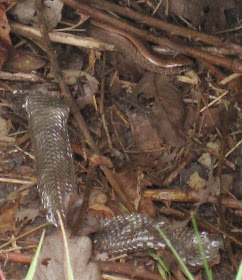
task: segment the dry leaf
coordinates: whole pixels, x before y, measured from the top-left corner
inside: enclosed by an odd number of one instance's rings
[[[158,136],[156,130],[151,125],[150,121],[144,112],[129,112],[128,110],[127,114],[135,142],[138,150],[149,150],[161,148],[161,145],[162,141]]]
[[[204,188],[206,184],[206,180],[200,177],[198,173],[199,172],[195,172],[195,173],[191,175],[189,181],[188,180],[188,184],[192,189],[196,190],[200,190]]]
[[[44,60],[30,52],[23,51],[19,51],[15,53],[7,59],[5,63],[3,68],[5,71],[14,72],[20,72],[29,73],[33,71],[43,67],[46,63]]]
[[[4,136],[7,136],[8,134],[8,127],[7,120],[3,118],[0,116],[0,138]]]
[[[203,25],[208,32],[212,33],[218,30],[226,29],[227,25],[227,21],[229,20],[229,15],[226,15],[227,10],[233,9],[235,6],[235,0],[170,0],[168,1],[162,1],[161,7],[161,11],[164,15],[166,8],[169,14],[178,16],[187,20],[194,26],[197,27]]]
[[[7,232],[8,231],[14,231],[15,229],[15,216],[17,209],[17,204],[15,203],[10,209],[10,207],[3,210],[1,215],[0,216],[0,233],[3,234]]]
[[[96,154],[93,154],[89,159],[90,162],[93,166],[102,165],[108,168],[112,168],[113,166],[112,162],[111,161],[111,160],[104,156]]]
[[[37,269],[33,280],[54,280],[67,279],[66,255],[64,251],[64,247],[62,234],[60,230],[56,230],[53,234],[45,238],[39,258]],[[101,275],[97,264],[89,261],[92,254],[92,247],[91,240],[87,237],[75,237],[70,239],[67,232],[67,239],[70,257],[70,260],[75,280],[97,280],[101,279]],[[47,260],[48,264],[44,264]]]
[[[38,217],[40,215],[40,211],[38,207],[38,209],[30,208],[23,208],[21,207],[17,212],[16,214],[16,218],[20,220],[24,220],[26,218],[32,220],[30,221],[34,221],[36,217]]]
[[[208,169],[210,169],[212,166],[212,162],[211,155],[208,153],[203,153],[198,160],[199,163]]]
[[[154,217],[155,215],[155,210],[153,202],[151,199],[147,199],[142,196],[144,190],[147,186],[151,186],[152,185],[148,178],[145,176],[141,178],[139,178],[139,172],[123,172],[118,174],[116,173],[112,176],[115,176],[120,185],[126,193],[130,201],[134,203],[136,199],[140,196],[139,202],[137,207],[139,212]]]
[[[37,23],[37,18],[35,8],[35,2],[32,0],[26,0],[24,1],[20,1],[15,7],[13,11],[13,14],[19,18],[17,19],[21,22],[28,24],[36,25]],[[57,25],[61,19],[62,15],[62,11],[63,5],[62,1],[58,0],[48,1],[50,0],[45,0],[43,5],[44,9],[43,13],[45,17],[47,28],[52,29],[57,26]]]
[[[94,99],[96,92],[97,94],[99,82],[91,75],[86,72],[79,70],[67,69],[69,70],[64,70],[62,71],[65,79],[68,85],[74,85],[78,84],[78,81],[83,83],[83,90],[80,95],[77,99],[80,108],[82,109],[87,105],[91,105],[95,106]]]
[[[184,145],[185,141],[178,131],[182,128],[183,123],[185,114],[184,107],[179,90],[170,82],[167,76],[150,72],[147,72],[136,86],[134,93],[137,97],[139,105],[145,107],[144,109],[151,124],[156,130],[158,136],[166,141],[166,143],[175,146],[180,146]]]
[[[169,0],[167,9],[169,14],[178,15],[176,16],[182,17],[188,20],[192,23],[193,26],[199,26],[201,23],[204,17],[204,8],[205,4],[204,1],[198,0]],[[163,1],[161,5],[167,5],[167,1]]]

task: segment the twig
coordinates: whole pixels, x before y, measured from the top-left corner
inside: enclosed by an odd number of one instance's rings
[[[50,41],[58,43],[66,44],[75,46],[79,47],[90,48],[96,48],[102,50],[113,50],[114,46],[108,44],[102,43],[92,38],[84,37],[61,32],[57,31],[51,31],[53,32],[49,32],[49,35]],[[41,33],[39,29],[25,25],[13,22],[10,23],[11,31],[22,36],[26,37],[30,39],[39,40],[41,39]]]
[[[103,126],[107,139],[107,140],[109,147],[110,151],[112,152],[113,149],[112,142],[108,128],[105,115],[104,109],[104,105],[105,89],[105,76],[106,58],[106,54],[104,51],[102,65],[101,83],[101,90],[100,107],[100,112]]]
[[[44,224],[43,224],[27,232],[22,234],[15,238],[13,238],[9,241],[1,245],[0,244],[0,249],[4,248],[13,243],[13,242],[18,240],[34,232],[47,226],[48,225],[50,224],[46,223]]]
[[[1,253],[0,256],[0,260],[7,261],[15,262],[25,264],[30,264],[33,258],[33,255],[29,254],[19,253],[11,252],[7,252],[9,253]]]
[[[188,192],[187,192],[179,190],[161,189],[163,190],[146,190],[144,193],[144,197],[147,198],[151,198],[152,200],[159,201],[168,201],[187,202],[193,202],[198,201],[201,199],[199,193],[194,191]],[[221,199],[221,204],[228,208],[232,208],[240,210],[242,210],[242,203],[241,201],[229,198],[223,198],[225,199]],[[207,201],[206,199],[205,203],[211,203],[216,205],[218,202],[216,197],[208,196]]]
[[[0,182],[10,183],[17,184],[25,184],[32,185],[36,184],[36,181],[33,177],[33,180],[28,180],[30,181],[26,180],[12,178],[0,177]]]
[[[32,82],[36,83],[40,82],[44,82],[45,80],[36,74],[22,73],[12,73],[1,71],[0,72],[0,79],[5,80],[22,81]]]
[[[65,82],[60,68],[58,62],[56,53],[51,43],[45,22],[43,14],[43,8],[41,0],[35,0],[36,11],[40,27],[41,34],[43,43],[46,49],[47,54],[51,65],[52,71],[56,78],[59,83],[60,88],[66,102],[74,116],[75,119],[81,132],[84,136],[85,140],[90,147],[95,153],[99,153],[98,149],[91,135],[84,119],[80,112],[78,107],[72,98],[68,87]]]
[[[116,179],[114,171],[113,171],[105,166],[101,166],[100,168],[101,168],[105,175],[107,179],[115,191],[125,204],[130,213],[134,213],[135,211],[134,207],[127,198],[122,189],[120,185]]]
[[[123,275],[126,275],[135,279],[136,277],[140,279],[151,280],[162,280],[163,278],[158,274],[147,270],[143,267],[136,267],[133,265],[126,263],[119,263],[104,261],[105,262],[99,261],[98,263],[100,266],[102,272],[117,273],[119,273]]]
[[[179,175],[182,170],[193,160],[194,156],[190,153],[188,153],[182,161],[183,162],[180,162],[178,167],[169,174],[163,181],[162,186],[166,186],[171,184]]]

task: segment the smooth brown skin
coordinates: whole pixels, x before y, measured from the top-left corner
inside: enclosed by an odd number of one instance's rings
[[[127,59],[131,61],[136,63],[143,68],[155,72],[160,72],[166,74],[176,74],[184,69],[184,67],[192,64],[192,61],[190,59],[183,57],[178,57],[174,58],[157,56],[151,53],[141,41],[132,35],[124,31],[94,20],[91,20],[90,34],[97,39],[112,44],[127,57]]]

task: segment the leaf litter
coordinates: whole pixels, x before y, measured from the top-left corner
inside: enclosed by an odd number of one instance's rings
[[[233,72],[219,63],[222,58],[230,59],[227,52],[239,61],[239,50],[233,51],[232,47],[226,51],[224,46],[215,46],[212,51],[219,54],[216,61],[207,64],[198,57],[193,57],[195,68],[176,75],[167,75],[146,71],[132,61],[125,60],[125,53],[107,52],[105,61],[99,50],[74,47],[68,44],[60,42],[55,46],[63,72],[64,80],[71,90],[72,97],[78,105],[100,153],[94,152],[77,129],[77,124],[72,114],[69,121],[69,132],[75,159],[76,173],[81,194],[90,187],[90,199],[87,205],[86,212],[100,218],[109,218],[132,209],[153,217],[163,214],[179,226],[181,216],[187,217],[187,211],[195,210],[201,229],[207,229],[212,232],[217,231],[226,235],[231,244],[225,248],[229,254],[221,251],[221,259],[212,269],[214,279],[233,279],[235,274],[230,263],[236,268],[241,255],[240,238],[241,200],[241,90],[242,78],[238,75],[233,79]],[[23,1],[12,8],[7,1],[0,6],[3,22],[0,31],[1,64],[0,121],[1,128],[0,137],[0,184],[2,192],[0,202],[1,211],[0,216],[2,245],[12,234],[18,236],[28,228],[32,229],[45,221],[38,199],[36,189],[30,186],[35,184],[33,169],[34,165],[27,129],[26,118],[17,102],[13,101],[13,90],[29,89],[36,80],[46,80],[50,88],[59,91],[57,81],[52,72],[47,57],[39,40],[26,31],[27,23],[38,29],[34,1]],[[123,4],[137,11],[149,14],[153,13],[156,17],[179,26],[202,30],[210,34],[225,33],[228,41],[241,44],[239,1],[191,1],[181,0],[175,1],[162,1],[160,6],[153,0],[148,4],[131,2]],[[65,273],[62,239],[60,232],[50,227],[50,234],[44,242],[35,279],[61,279]],[[48,29],[59,28],[68,33],[73,31],[81,37],[88,26],[88,20],[82,27],[82,16],[59,1],[44,1],[44,10]],[[99,279],[100,275],[95,263],[89,262],[92,252],[90,240],[86,237],[76,237],[72,239],[68,238],[71,260],[75,264],[74,271],[75,279]],[[131,265],[135,262],[152,272],[154,261],[146,258],[129,255],[124,258]],[[21,279],[19,273],[11,269],[11,263],[9,260],[4,269],[7,279]],[[24,258],[25,253],[33,254],[33,250],[27,248],[31,238],[26,237],[21,242],[22,246],[20,255]],[[187,28],[187,41],[183,38],[174,38],[190,44],[191,48],[200,48],[202,43],[193,42]],[[18,31],[8,34],[14,19],[20,23]],[[96,231],[95,218],[90,224],[86,233]],[[157,274],[149,278],[145,271],[142,279],[161,279]],[[197,197],[196,203],[185,199],[190,194]],[[210,54],[209,45],[214,45],[209,42],[202,47]],[[173,199],[169,193],[176,192],[177,197]],[[222,80],[230,78],[231,74],[231,81],[224,84]],[[200,270],[196,277],[201,277],[204,272]],[[22,279],[26,274],[26,269],[22,269]],[[147,27],[143,27],[148,32],[154,32]],[[175,37],[175,29],[169,32]],[[155,198],[149,191],[156,192]],[[170,258],[168,262],[174,263],[174,259]],[[126,204],[125,196],[131,204]],[[18,47],[12,52],[13,45]],[[158,28],[154,34],[160,34]],[[6,7],[10,8],[6,15]],[[167,32],[167,38],[172,38]]]

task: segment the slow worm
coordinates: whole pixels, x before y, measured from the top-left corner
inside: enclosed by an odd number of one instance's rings
[[[93,37],[104,42],[115,45],[116,48],[124,54],[129,61],[137,63],[141,67],[150,71],[156,72],[160,72],[166,74],[176,74],[183,70],[187,67],[192,65],[192,61],[188,58],[182,57],[168,57],[155,55],[147,48],[143,42],[134,36],[125,31],[97,21],[95,20],[91,20],[90,34]]]

